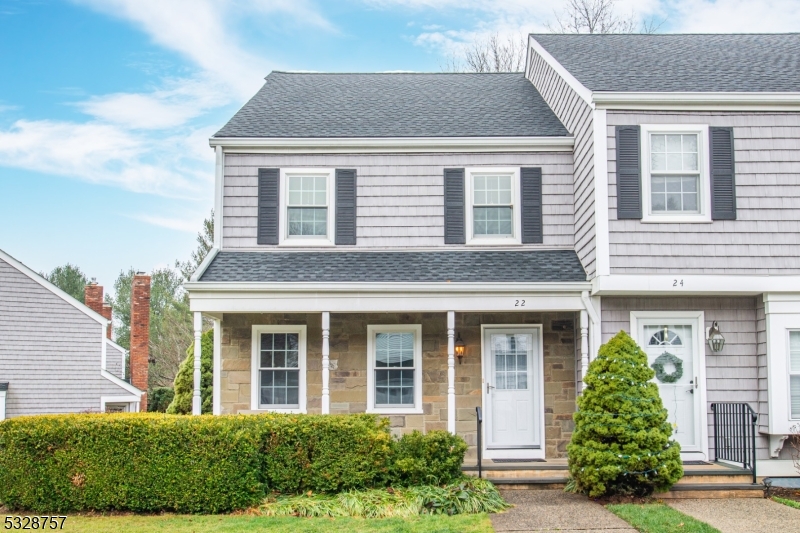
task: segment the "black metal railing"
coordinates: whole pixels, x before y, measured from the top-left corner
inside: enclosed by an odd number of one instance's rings
[[[478,477],[481,478],[482,476],[482,411],[480,406],[476,407],[477,441],[477,459]]]
[[[711,408],[714,420],[714,462],[721,460],[741,464],[743,468],[752,472],[753,483],[756,483],[756,425],[758,416],[748,403],[712,403]]]

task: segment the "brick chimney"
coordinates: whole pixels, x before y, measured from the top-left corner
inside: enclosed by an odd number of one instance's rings
[[[140,412],[147,411],[148,370],[149,360],[149,337],[151,277],[142,273],[136,273],[133,279],[131,291],[130,357],[130,366],[131,384],[146,393],[142,395],[140,406]]]
[[[85,287],[84,292],[84,297],[85,305],[110,321],[107,328],[107,336],[110,340],[112,337],[112,327],[111,323],[112,313],[112,309],[110,305],[104,303],[104,291],[102,286],[98,285],[94,279]]]

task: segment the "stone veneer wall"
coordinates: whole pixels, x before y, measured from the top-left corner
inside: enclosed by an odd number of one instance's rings
[[[572,414],[575,410],[575,314],[568,313],[456,313],[456,332],[460,333],[466,345],[466,354],[462,364],[456,363],[456,430],[470,445],[469,458],[474,457],[476,432],[475,407],[481,405],[481,325],[522,324],[542,324],[544,340],[545,445],[547,458],[564,457],[573,428]],[[335,313],[331,315],[330,344],[331,373],[330,378],[331,414],[357,413],[366,411],[367,325],[392,324],[422,324],[422,360],[423,414],[390,416],[390,424],[395,435],[417,430],[447,429],[447,341],[445,313],[417,313],[357,314]],[[222,323],[222,357],[221,396],[223,413],[234,413],[250,409],[250,367],[252,343],[251,334],[252,325],[307,324],[307,407],[309,413],[319,413],[321,408],[321,314],[310,314],[226,314]]]

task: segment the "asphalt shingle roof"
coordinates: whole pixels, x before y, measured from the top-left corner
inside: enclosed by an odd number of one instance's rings
[[[271,72],[259,91],[214,137],[265,137],[269,138],[328,137],[464,137],[487,136],[568,136],[567,131],[531,83],[520,73],[480,74],[462,73],[323,74]]]
[[[587,88],[594,91],[651,92],[800,92],[800,33],[790,34],[666,34],[644,35],[632,34],[588,35],[534,34],[533,38]]]
[[[586,282],[586,275],[575,252],[571,250],[527,250],[523,251],[452,251],[406,252],[244,252],[220,251],[201,277],[200,282],[398,282],[472,282],[476,283],[497,282]]]

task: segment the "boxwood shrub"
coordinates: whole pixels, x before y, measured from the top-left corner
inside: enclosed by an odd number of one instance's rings
[[[161,414],[84,414],[76,415],[21,417],[0,422],[0,502],[12,509],[52,512],[126,510],[141,512],[171,511],[197,513],[218,513],[258,505],[267,494],[332,493],[348,490],[434,482],[445,484],[459,478],[466,445],[463,440],[443,432],[413,433],[395,442],[389,433],[388,420],[371,415],[350,415],[334,416],[277,414],[191,417]]]

